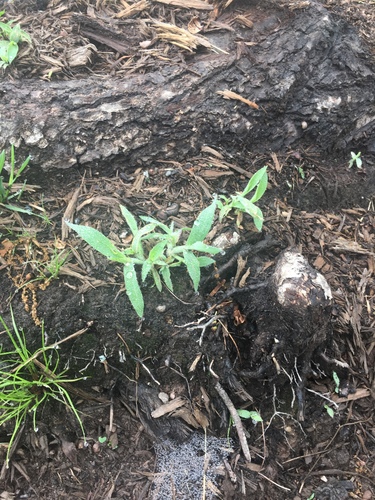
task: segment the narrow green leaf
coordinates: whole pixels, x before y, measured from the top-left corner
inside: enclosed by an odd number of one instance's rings
[[[140,219],[145,222],[149,223],[153,223],[158,227],[162,229],[168,234],[172,231],[170,230],[172,229],[173,232],[173,228],[170,228],[168,226],[153,218],[148,216],[140,216]]]
[[[11,64],[16,57],[18,53],[19,48],[17,44],[13,41],[10,41],[8,47],[7,56],[9,65],[10,64]]]
[[[255,193],[251,200],[253,203],[257,202],[263,195],[267,189],[268,181],[267,167],[264,167],[264,172],[259,182]]]
[[[168,266],[165,266],[160,269],[160,273],[167,287],[173,292],[173,284],[171,278],[170,270]]]
[[[191,245],[186,245],[186,248],[187,246],[189,250],[194,250],[196,251],[208,253],[214,255],[221,252],[222,250],[216,247],[208,245],[200,241],[198,241]]]
[[[249,200],[241,197],[241,199],[233,203],[233,207],[238,209],[246,213],[252,217],[255,225],[258,230],[261,231],[263,223],[263,215],[261,210]]]
[[[205,267],[209,266],[213,264],[215,264],[215,260],[209,257],[203,256],[202,256],[197,257],[197,258],[199,262],[200,267]]]
[[[138,226],[136,220],[129,210],[124,206],[120,204],[120,209],[122,214],[126,221],[133,235],[135,235],[136,234],[138,230]]]
[[[141,276],[142,282],[144,282],[152,267],[152,263],[148,260],[145,260],[142,266]]]
[[[153,231],[155,227],[155,224],[149,224],[137,230],[134,234],[133,240],[131,244],[131,246],[137,256],[138,257],[142,259],[144,258],[144,251],[142,245],[142,241],[145,236]]]
[[[143,297],[138,281],[135,269],[133,263],[126,263],[124,266],[124,279],[126,288],[126,292],[133,307],[139,317],[143,317],[144,309],[144,302]]]
[[[216,207],[217,201],[215,197],[213,202],[205,209],[199,214],[197,218],[194,222],[191,232],[187,240],[187,245],[191,245],[198,241],[203,241],[207,235],[211,228],[214,218]]]
[[[183,254],[184,258],[184,262],[187,268],[189,275],[192,280],[195,292],[196,291],[197,291],[199,286],[200,280],[200,264],[198,259],[192,252],[184,250]]]
[[[156,269],[154,267],[151,269],[153,280],[154,278],[154,282],[159,292],[163,291],[162,290],[162,284],[161,279]]]
[[[158,243],[150,250],[149,254],[148,259],[150,262],[154,262],[162,255],[167,244],[167,241],[162,241]]]
[[[262,179],[262,178],[266,173],[267,167],[264,167],[259,170],[253,174],[247,185],[241,194],[243,196],[245,196],[251,191],[259,184]]]
[[[121,251],[117,249],[113,242],[110,240],[99,231],[91,227],[74,224],[66,221],[64,222],[79,235],[79,236],[96,250],[108,258],[108,259],[123,263],[127,259]]]
[[[1,173],[5,163],[5,150],[3,150],[0,154],[0,175]]]

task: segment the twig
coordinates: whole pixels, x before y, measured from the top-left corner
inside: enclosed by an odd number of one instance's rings
[[[274,485],[285,491],[290,491],[292,490],[279,484],[275,482],[260,472],[258,472],[259,475]]]
[[[251,457],[250,452],[240,417],[237,411],[229,397],[219,382],[216,382],[215,387],[216,390],[219,394],[229,411],[235,425],[240,442],[244,455],[247,461],[251,462]]]

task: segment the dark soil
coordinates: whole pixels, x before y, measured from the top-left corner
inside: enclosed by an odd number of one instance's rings
[[[264,422],[242,421],[253,462],[244,460],[235,427],[230,429],[231,445],[210,467],[216,466],[216,486],[208,483],[205,497],[267,499],[350,498],[372,499],[375,493],[374,350],[374,205],[375,163],[370,154],[364,157],[363,169],[348,168],[349,158],[332,157],[311,146],[250,157],[207,149],[199,156],[162,162],[103,178],[94,168],[81,172],[60,172],[57,180],[27,171],[29,181],[18,206],[43,216],[45,220],[0,207],[0,315],[11,326],[10,305],[18,328],[23,328],[30,353],[40,348],[43,334],[47,344],[53,344],[82,329],[84,333],[59,345],[60,368],[77,380],[71,394],[85,426],[87,445],[73,413],[57,401],[48,401],[37,413],[38,433],[28,418],[12,451],[10,469],[2,468],[1,498],[71,499],[166,498],[157,494],[166,454],[188,440],[190,433],[226,438],[230,424],[228,410],[215,389],[217,373],[235,407],[259,412]],[[253,309],[257,294],[232,293],[238,260],[219,275],[211,268],[205,269],[199,294],[194,293],[188,276],[181,268],[174,271],[174,295],[164,288],[160,294],[149,280],[143,288],[146,307],[143,320],[138,319],[125,293],[121,266],[109,262],[65,229],[64,218],[95,227],[120,244],[126,227],[119,210],[120,202],[137,216],[149,214],[182,227],[191,225],[199,212],[209,204],[213,193],[231,194],[243,189],[250,175],[264,165],[268,165],[269,187],[259,204],[266,218],[260,234],[246,215],[238,229],[234,217],[221,225],[216,220],[214,239],[217,234],[238,232],[241,240],[217,260],[219,272],[236,252],[247,246],[247,261],[240,277],[249,269],[246,286],[267,281],[282,250],[293,244],[327,280],[333,292],[332,333],[323,346],[325,353],[348,365],[349,369],[338,369],[341,390],[337,394],[332,369],[312,357],[312,372],[307,381],[305,420],[298,422],[292,371],[250,380],[239,377],[241,388],[229,386],[230,375],[250,367],[256,348],[257,315]],[[49,16],[70,35],[69,17],[94,6],[78,2],[71,9],[51,14],[51,6],[57,9],[64,4],[30,3],[27,13],[30,23],[48,23]],[[34,53],[13,69],[13,78],[27,78],[27,68],[33,67],[37,77],[47,69]],[[156,420],[152,415],[160,392],[172,402],[182,398],[183,407]],[[192,486],[176,475],[174,484],[169,485],[170,498],[202,498]],[[115,59],[114,50],[99,45],[94,71],[103,76]],[[41,274],[42,264],[61,252],[67,257],[55,280]],[[350,17],[356,11],[360,32],[369,33],[359,14],[362,8],[364,21],[373,14],[373,5],[345,2]],[[5,459],[11,424],[2,427],[0,452]],[[151,15],[172,16],[173,9],[154,2]],[[191,445],[192,477],[204,452]],[[147,71],[148,58],[132,59],[137,71]],[[56,70],[56,77],[82,78],[82,67],[77,74]],[[198,327],[217,314],[221,320],[210,324],[204,333]],[[5,332],[1,333],[2,348],[10,348]],[[338,9],[342,3],[328,1],[328,7]],[[135,33],[129,44],[139,43]],[[175,463],[176,474],[183,467]],[[177,202],[176,212],[169,210]]]

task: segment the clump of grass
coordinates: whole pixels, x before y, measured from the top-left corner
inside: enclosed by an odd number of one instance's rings
[[[28,165],[31,158],[29,155],[17,170],[15,163],[15,152],[13,144],[10,151],[9,174],[8,182],[4,183],[3,171],[5,170],[5,165],[6,153],[4,149],[0,154],[0,203],[6,203],[10,199],[16,196],[20,196],[20,193],[16,193],[11,196],[12,187],[21,175]],[[7,206],[7,208],[12,208],[11,206]]]
[[[71,379],[65,376],[66,371],[58,372],[59,358],[55,346],[45,346],[44,327],[41,332],[42,347],[32,354],[27,347],[24,332],[18,329],[12,310],[12,330],[8,326],[0,315],[0,321],[13,347],[12,351],[0,351],[0,426],[8,422],[13,421],[13,428],[8,446],[6,457],[6,464],[8,468],[12,448],[18,433],[29,415],[31,415],[34,429],[37,432],[36,418],[38,409],[51,398],[64,404],[72,411],[79,424],[85,440],[85,433],[82,421],[65,385],[81,379]],[[37,360],[40,355],[42,361]]]

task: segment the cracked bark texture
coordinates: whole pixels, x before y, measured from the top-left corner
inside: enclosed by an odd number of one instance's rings
[[[11,143],[16,144],[18,158],[31,153],[32,163],[45,171],[83,166],[93,167],[107,173],[138,166],[148,166],[155,160],[167,159],[182,160],[198,152],[203,144],[224,148],[229,152],[248,152],[277,151],[292,147],[314,145],[323,150],[348,155],[352,149],[375,154],[374,60],[354,30],[343,21],[336,19],[317,2],[311,1],[307,8],[293,11],[286,9],[274,10],[268,5],[255,20],[253,30],[242,30],[240,40],[237,33],[217,32],[207,38],[227,52],[216,54],[198,53],[179,65],[161,67],[159,71],[117,79],[113,78],[47,82],[34,80],[4,81],[0,84],[1,106],[0,149]],[[227,89],[259,104],[258,111],[239,101],[225,100],[217,92]],[[256,39],[256,45],[246,46],[245,41]]]

